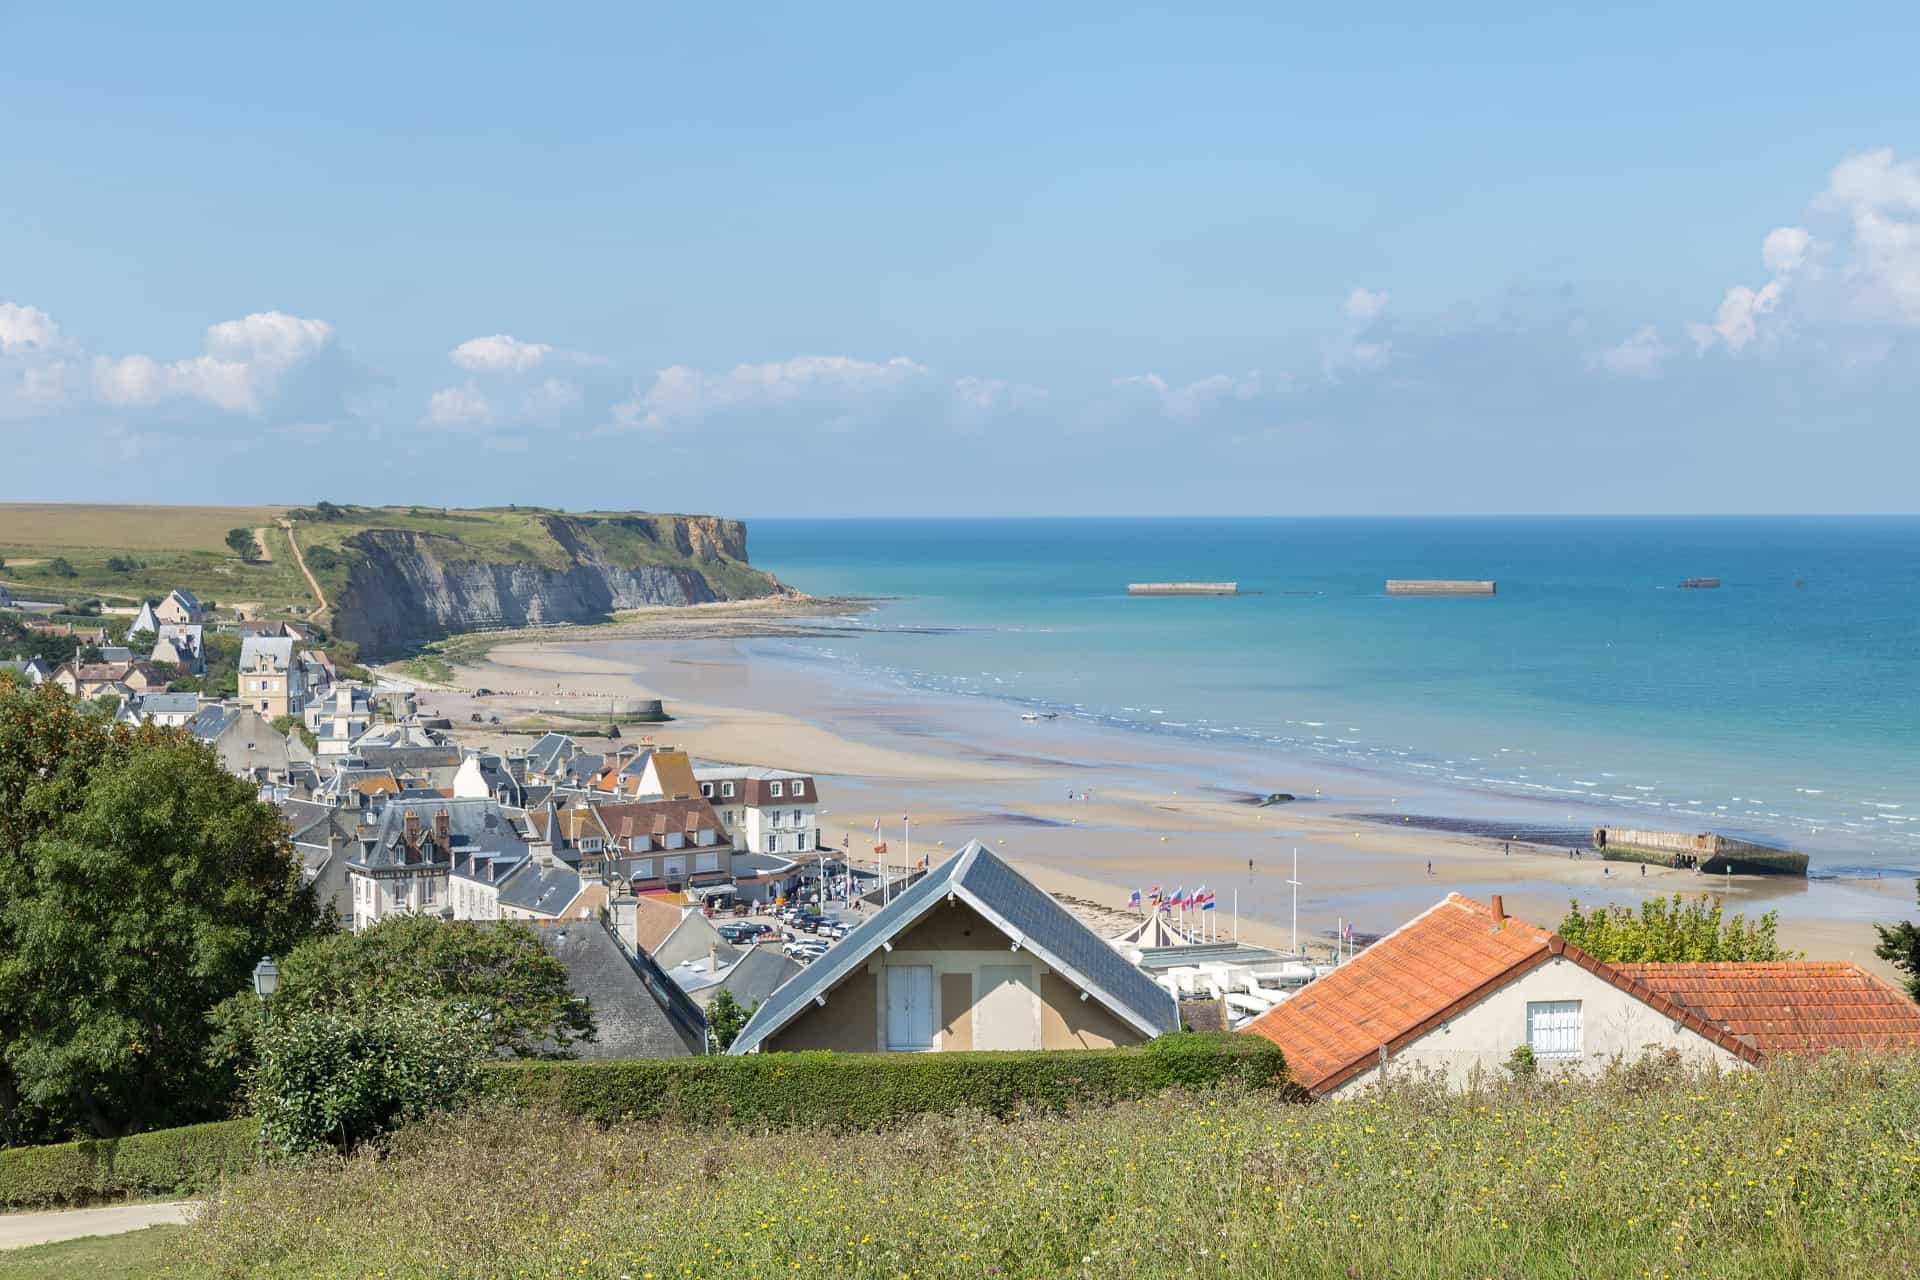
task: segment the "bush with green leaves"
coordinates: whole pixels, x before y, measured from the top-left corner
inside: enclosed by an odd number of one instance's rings
[[[258,1160],[257,1123],[249,1118],[178,1127],[114,1139],[90,1139],[50,1145],[0,1149],[0,1208],[26,1208],[79,1204],[122,1196],[190,1194],[205,1190],[225,1177],[252,1168]]]
[[[250,1085],[251,1101],[269,1149],[295,1155],[327,1148],[343,1152],[400,1126],[457,1105],[474,1091],[488,1047],[479,1016],[416,1000],[342,1011],[303,1011],[271,1024],[263,1034]]]
[[[612,1123],[627,1119],[663,1119],[678,1123],[883,1128],[920,1115],[973,1110],[999,1116],[1100,1107],[1174,1088],[1196,1089],[1229,1082],[1265,1087],[1283,1085],[1284,1059],[1278,1047],[1256,1035],[1175,1032],[1141,1047],[1066,1051],[987,1051],[939,1054],[800,1052],[683,1058],[503,1063],[487,1067],[483,1083],[487,1094]]]
[[[1875,949],[1876,956],[1887,961],[1907,976],[1904,985],[1907,992],[1914,1000],[1920,1001],[1920,921],[1904,921],[1891,926],[1875,925],[1879,940]],[[1916,892],[1920,895],[1920,881],[1916,881]]]
[[[1556,930],[1561,937],[1596,959],[1610,963],[1649,962],[1766,961],[1797,959],[1799,953],[1782,948],[1777,939],[1778,912],[1768,911],[1751,923],[1738,913],[1723,921],[1720,898],[1704,894],[1688,902],[1677,892],[1669,898],[1649,898],[1636,910],[1617,904],[1585,912],[1576,899]]]
[[[706,1008],[710,1048],[715,1052],[726,1052],[744,1028],[758,1005],[751,1009],[743,1007],[729,990],[721,989]]]

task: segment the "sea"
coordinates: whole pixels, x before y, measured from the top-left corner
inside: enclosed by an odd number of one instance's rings
[[[1538,817],[1750,836],[1809,851],[1816,874],[1905,873],[1920,864],[1920,518],[1418,518],[753,519],[752,560],[807,593],[874,598],[841,635],[753,643],[858,676],[1155,734],[1236,746],[1279,778],[1318,761],[1406,780],[1428,809]],[[1495,579],[1494,597],[1387,597],[1387,578]],[[1243,594],[1231,597],[1130,598],[1129,581],[1236,580]],[[1681,589],[1685,578],[1719,578],[1719,589]]]

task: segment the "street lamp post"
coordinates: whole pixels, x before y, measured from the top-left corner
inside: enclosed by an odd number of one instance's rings
[[[279,974],[276,962],[269,956],[263,956],[256,965],[252,974],[253,983],[260,1007],[261,1029],[265,1030],[267,1023],[267,1007],[269,999],[277,989]],[[266,1149],[266,1124],[264,1110],[260,1118],[259,1157],[260,1166],[264,1168]]]

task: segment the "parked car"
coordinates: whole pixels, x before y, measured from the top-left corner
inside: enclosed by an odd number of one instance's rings
[[[737,924],[722,924],[715,930],[723,940],[734,945],[753,945],[758,939],[760,934],[746,926]]]
[[[825,954],[828,948],[824,943],[803,939],[796,939],[786,943],[783,948],[784,954],[798,960],[809,961]]]

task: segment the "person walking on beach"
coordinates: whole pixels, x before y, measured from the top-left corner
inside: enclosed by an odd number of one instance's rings
[[[1426,869],[1427,873],[1430,877],[1434,874],[1432,862],[1429,860],[1426,865]]]

